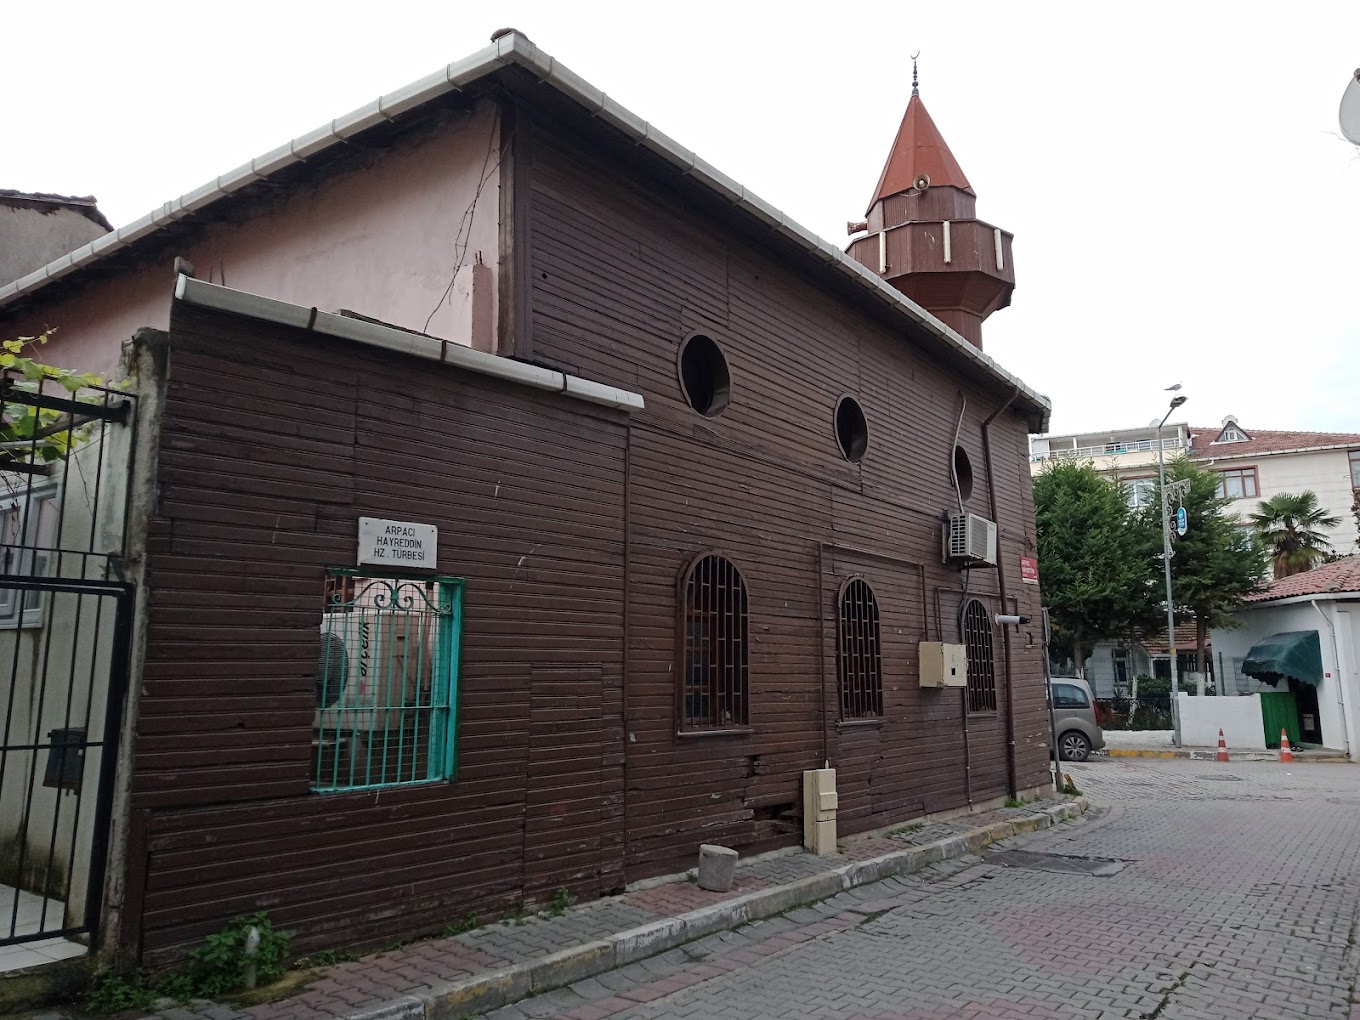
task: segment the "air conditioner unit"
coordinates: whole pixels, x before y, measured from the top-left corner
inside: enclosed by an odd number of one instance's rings
[[[318,705],[314,724],[325,739],[349,732],[398,731],[403,710],[421,704],[429,705],[428,683],[422,683],[419,666],[430,662],[428,650],[421,654],[422,629],[421,619],[394,612],[373,613],[359,609],[341,614],[329,614],[321,625],[322,645],[318,665],[317,688]]]
[[[945,556],[946,560],[958,560],[996,565],[997,559],[997,525],[993,522],[971,513],[949,514],[945,527],[944,536]]]

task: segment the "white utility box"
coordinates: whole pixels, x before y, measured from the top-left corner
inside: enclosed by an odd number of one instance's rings
[[[961,644],[938,642],[921,642],[919,646],[920,668],[920,687],[938,688],[947,687],[967,687],[967,662],[966,647]]]
[[[838,806],[838,798],[835,784],[836,770],[829,768],[803,771],[803,800],[804,846],[813,853],[819,855],[828,855],[836,853],[836,814]]]

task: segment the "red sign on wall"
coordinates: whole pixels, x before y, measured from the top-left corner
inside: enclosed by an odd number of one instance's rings
[[[1021,556],[1020,561],[1022,581],[1028,584],[1039,584],[1038,563],[1037,558],[1033,557]]]

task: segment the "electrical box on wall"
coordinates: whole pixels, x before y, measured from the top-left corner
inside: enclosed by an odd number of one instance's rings
[[[938,642],[920,642],[919,649],[921,687],[932,688],[955,687],[967,687],[967,664],[966,647],[961,644]]]
[[[819,855],[828,855],[836,853],[836,816],[838,808],[838,796],[836,790],[836,769],[824,768],[803,771],[803,798],[804,846],[813,853]]]

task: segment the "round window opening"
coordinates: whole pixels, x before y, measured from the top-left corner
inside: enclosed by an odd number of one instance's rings
[[[861,407],[853,397],[845,396],[838,403],[835,413],[835,423],[836,437],[843,456],[850,462],[859,462],[863,457],[867,449],[868,439],[867,422]]]
[[[730,377],[726,360],[717,344],[705,335],[694,335],[684,343],[680,356],[680,373],[682,387],[687,401],[694,410],[707,417],[716,417],[728,406],[730,394]]]
[[[973,489],[973,472],[970,460],[965,450],[960,446],[956,446],[954,453],[954,473],[960,496],[964,500],[970,499]]]

